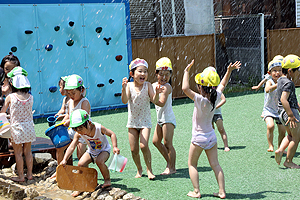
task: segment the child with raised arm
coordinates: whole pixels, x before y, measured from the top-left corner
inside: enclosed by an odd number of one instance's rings
[[[104,163],[109,159],[111,147],[108,141],[106,136],[110,136],[113,148],[113,152],[118,154],[121,152],[117,146],[117,138],[115,133],[102,125],[98,123],[90,121],[90,117],[86,111],[81,109],[78,109],[71,113],[70,121],[70,125],[69,127],[73,128],[76,132],[73,139],[71,143],[67,149],[63,159],[60,164],[64,166],[67,164],[67,161],[74,151],[76,147],[79,142],[79,138],[84,139],[88,145],[88,149],[87,150],[78,161],[78,166],[82,167],[88,166],[89,163],[96,163],[99,168],[104,180],[102,188],[105,188],[111,186],[111,182],[110,175],[107,165]],[[74,197],[78,196],[82,191],[76,191],[71,194]]]
[[[31,143],[36,140],[36,136],[34,128],[33,117],[32,112],[33,100],[33,96],[29,94],[30,88],[30,83],[27,77],[27,72],[23,68],[19,67],[15,67],[12,71],[7,74],[9,81],[11,85],[12,93],[7,96],[5,100],[4,106],[2,108],[1,113],[5,113],[9,106],[10,112],[11,134],[11,141],[14,151],[16,163],[17,167],[18,177],[13,177],[12,180],[18,182],[24,182],[25,178],[23,168],[24,163],[23,158],[23,153],[24,153],[27,169],[27,174],[26,176],[28,180],[32,180],[33,178],[32,170],[33,166],[33,157],[31,151]]]
[[[279,78],[277,82],[278,100],[278,111],[281,122],[285,125],[288,135],[284,137],[279,148],[275,152],[275,159],[278,164],[280,164],[282,157],[283,151],[288,147],[286,159],[283,165],[288,168],[295,168],[299,169],[300,166],[292,162],[298,146],[300,137],[300,128],[299,124],[300,120],[299,112],[300,108],[297,99],[295,91],[295,85],[293,82],[296,76],[296,71],[299,70],[300,64],[300,58],[295,55],[287,55],[283,61],[282,71],[283,75]]]
[[[219,187],[219,192],[213,195],[222,198],[226,198],[224,175],[223,171],[218,161],[217,148],[217,139],[211,122],[213,117],[216,104],[219,102],[222,93],[229,80],[231,73],[234,69],[239,69],[241,64],[240,62],[230,63],[224,76],[221,82],[218,74],[211,70],[205,70],[195,76],[195,80],[199,94],[191,90],[189,84],[189,71],[194,63],[194,59],[185,69],[183,78],[182,87],[183,92],[191,99],[194,101],[193,123],[192,128],[192,138],[190,146],[188,161],[189,171],[190,178],[194,187],[194,191],[190,191],[187,195],[191,197],[197,198],[201,197],[199,185],[199,175],[197,169],[198,160],[203,150],[205,150],[209,163],[215,174]]]
[[[268,80],[272,79],[272,75],[271,77],[269,73],[268,73],[264,75],[264,79],[256,86],[253,86],[252,89],[258,91],[256,90],[260,90],[258,89],[264,85],[262,84],[265,84]],[[272,59],[275,60],[283,61],[283,58],[285,58],[281,55],[277,55]]]
[[[70,98],[67,92],[64,88],[65,88],[65,83],[68,77],[69,76],[64,76],[62,77],[61,77],[58,83],[60,89],[59,90],[62,96],[66,96],[63,99],[62,105],[60,110],[59,110],[57,114],[55,114],[55,118],[56,116],[58,120],[63,119],[64,119],[64,118],[68,112],[69,106],[69,102]]]
[[[158,87],[162,87],[162,91],[159,95],[159,100],[157,105],[155,105],[157,116],[157,122],[153,138],[153,143],[159,151],[163,156],[167,163],[166,169],[164,171],[161,175],[167,175],[171,174],[176,173],[175,163],[176,161],[176,152],[173,146],[173,140],[174,130],[176,126],[176,121],[174,113],[172,107],[172,88],[170,82],[172,71],[172,64],[170,59],[166,57],[161,57],[156,63],[156,72],[157,82],[152,84],[154,91]]]
[[[281,142],[285,135],[285,128],[282,124],[279,119],[278,108],[277,84],[277,80],[282,76],[282,64],[280,60],[272,60],[268,65],[268,74],[273,78],[266,82],[264,97],[265,95],[263,113],[263,118],[266,123],[267,127],[267,137],[269,148],[266,150],[269,152],[273,152],[274,150],[273,140],[274,124],[274,119],[276,123],[278,128],[278,146],[279,148]]]
[[[121,97],[124,104],[128,103],[128,120],[127,124],[129,141],[132,155],[134,162],[137,168],[137,173],[135,178],[139,178],[142,177],[142,167],[139,152],[139,147],[143,154],[144,158],[147,168],[147,175],[150,180],[155,178],[155,176],[152,172],[151,157],[151,153],[148,144],[152,125],[151,122],[150,101],[157,103],[159,96],[160,89],[158,86],[156,89],[156,93],[154,93],[151,83],[146,81],[148,77],[148,63],[143,59],[137,58],[131,62],[129,66],[130,71],[130,75],[133,79],[133,82],[128,82],[128,80],[125,76],[122,81],[122,93]]]

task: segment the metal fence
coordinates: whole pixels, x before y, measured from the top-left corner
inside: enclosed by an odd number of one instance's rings
[[[264,14],[259,14],[257,15],[238,16],[230,17],[216,17],[215,20],[216,44],[216,64],[218,72],[222,77],[225,74],[228,64],[237,60],[240,60],[242,63],[242,68],[238,71],[234,71],[231,77],[231,82],[234,83],[238,82],[243,83],[248,83],[250,84],[256,82],[262,78],[264,74]]]

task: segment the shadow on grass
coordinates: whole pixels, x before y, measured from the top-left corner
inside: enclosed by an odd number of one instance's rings
[[[247,147],[245,146],[229,146],[230,150],[237,150],[244,149]],[[218,148],[218,150],[224,150],[224,148]]]
[[[162,181],[169,178],[188,178],[189,180],[190,176],[189,178],[189,173],[188,168],[180,168],[182,169],[177,169],[177,172],[175,174],[165,175],[156,175],[155,179],[153,179],[155,180],[153,181],[158,180]],[[209,167],[197,167],[198,172],[205,172],[213,170]]]
[[[287,192],[271,191],[263,191],[261,192],[247,194],[231,193],[226,193],[226,199],[260,199],[267,198],[266,193],[271,193],[286,194],[291,192]],[[214,197],[214,195],[205,194],[201,194],[201,197]]]
[[[126,186],[128,185],[120,184],[116,184],[116,182],[118,182],[122,180],[123,179],[117,178],[113,178],[111,179],[112,187],[118,188],[122,188],[120,189],[125,190],[129,193],[135,192],[139,192],[141,190],[137,188],[131,188]],[[105,180],[102,178],[98,178],[97,181],[103,182]],[[99,186],[102,184],[98,185]]]

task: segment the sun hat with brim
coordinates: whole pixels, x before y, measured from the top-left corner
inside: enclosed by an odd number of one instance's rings
[[[167,70],[171,71],[173,70],[172,68],[172,64],[170,59],[166,57],[163,57],[159,59],[156,63],[156,70]]]
[[[210,87],[214,86],[218,86],[220,82],[220,78],[218,74],[215,72],[211,70],[206,70],[201,73],[198,73],[195,77],[195,82],[200,85]]]
[[[268,71],[271,72],[271,70],[275,67],[282,67],[282,61],[278,60],[274,60],[273,58],[273,60],[269,62],[268,67]]]
[[[28,75],[27,71],[21,67],[17,66],[19,67],[16,67],[10,72],[6,75],[10,78],[12,78],[12,84],[15,88],[20,89],[26,88],[30,88],[30,83],[27,77]]]
[[[75,89],[81,86],[85,87],[84,86],[83,83],[83,79],[78,75],[74,74],[69,76],[66,78],[65,88],[63,89],[68,90],[70,90]]]
[[[141,66],[146,66],[144,67],[148,68],[148,64],[144,59],[136,58],[135,60],[131,61],[130,65],[129,66],[129,70],[133,70],[133,69],[138,67]]]
[[[78,109],[74,111],[71,114],[70,119],[70,123],[69,127],[73,128],[76,127],[77,127],[83,124],[87,121],[89,120],[89,116],[87,112],[86,111],[81,109]]]
[[[284,58],[282,68],[287,69],[294,69],[299,67],[300,65],[300,58],[298,56],[291,54],[289,55],[288,55]]]

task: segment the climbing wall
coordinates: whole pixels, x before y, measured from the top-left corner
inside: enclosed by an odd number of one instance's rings
[[[123,77],[128,76],[128,62],[130,54],[128,50],[128,37],[126,29],[126,15],[124,3],[87,3],[83,4],[0,4],[0,38],[1,44],[0,53],[1,59],[11,51],[20,59],[21,66],[27,70],[32,87],[32,93],[34,97],[34,108],[36,116],[51,114],[56,112],[60,109],[63,98],[59,91],[58,82],[60,77],[73,74],[77,74],[81,76],[87,89],[87,97],[91,103],[92,109],[100,109],[118,106],[123,106],[120,95],[121,91],[121,82]]]

